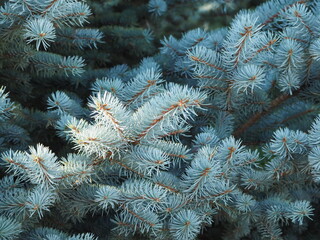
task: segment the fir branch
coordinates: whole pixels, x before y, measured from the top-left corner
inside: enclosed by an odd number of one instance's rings
[[[273,111],[271,110],[273,110],[286,101],[291,98],[297,95],[299,91],[295,91],[292,95],[285,94],[281,95],[275,99],[271,102],[269,107],[265,110],[254,115],[249,119],[248,119],[246,123],[245,123],[240,127],[232,134],[237,137],[238,137],[249,128],[255,124],[257,122],[263,117],[267,115]]]

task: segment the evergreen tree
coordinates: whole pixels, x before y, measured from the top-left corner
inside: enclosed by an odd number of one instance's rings
[[[0,20],[3,39],[1,46],[2,59],[1,82],[8,88],[0,88],[1,177],[0,182],[0,239],[61,239],[76,240],[111,239],[170,239],[179,240],[196,239],[213,232],[208,238],[237,239],[303,239],[317,238],[316,225],[309,220],[317,218],[319,196],[320,156],[319,74],[320,46],[319,41],[320,1],[270,0],[253,9],[240,11],[233,19],[229,28],[221,28],[209,31],[198,28],[188,31],[181,36],[167,36],[162,39],[159,53],[147,50],[149,33],[143,24],[136,28],[130,22],[143,23],[138,18],[149,12],[150,17],[158,20],[158,26],[166,26],[165,19],[160,19],[184,1],[149,1],[140,8],[136,2],[109,1],[104,2],[58,1],[11,0],[0,9]],[[144,57],[139,64],[132,67],[121,64],[106,69],[105,54],[118,55],[136,45],[136,51],[118,57],[119,63],[125,60],[123,56],[143,56],[155,53],[152,57]],[[29,110],[27,106],[35,106],[28,95],[34,93],[35,102],[46,96],[47,109]],[[92,28],[79,28],[91,13],[89,4],[99,16],[90,18]],[[92,49],[83,53],[88,64],[85,73],[84,58],[71,54],[86,48]],[[17,76],[23,78],[29,74],[30,83],[22,83]],[[17,103],[9,98],[7,89],[11,91]],[[136,21],[121,18],[136,15]],[[22,92],[23,84],[33,87]],[[110,18],[100,15],[109,11]],[[90,84],[90,97],[86,99],[88,88]],[[112,35],[109,44],[104,40]]]

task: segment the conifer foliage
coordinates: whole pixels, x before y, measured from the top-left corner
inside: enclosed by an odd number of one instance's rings
[[[242,10],[234,18],[229,27],[208,31],[198,28],[184,33],[180,39],[173,36],[163,37],[159,54],[143,58],[137,66],[118,65],[103,71],[102,77],[94,78],[90,86],[90,96],[82,100],[76,92],[53,90],[46,100],[47,111],[26,110],[18,103],[11,100],[5,87],[0,88],[0,177],[0,239],[43,239],[58,240],[135,239],[184,240],[195,239],[213,229],[219,234],[208,238],[235,239],[303,239],[302,235],[314,231],[312,221],[319,209],[320,155],[319,75],[320,63],[320,1],[270,0],[251,10]],[[82,56],[63,56],[49,52],[52,44],[61,41],[64,46],[72,36],[72,45],[80,49],[97,47],[103,35],[98,29],[74,28],[82,25],[92,12],[83,1],[58,1],[10,0],[0,10],[0,23],[3,30],[4,42],[0,43],[2,54],[12,54],[9,63],[3,62],[1,66],[12,66],[12,74],[20,74],[24,71],[48,77],[61,74],[68,78],[85,75]],[[39,119],[38,127],[54,128],[56,134],[68,147],[56,153],[42,143],[32,144],[33,123],[29,116]],[[148,10],[153,17],[160,18],[175,1],[151,0],[148,4]],[[305,239],[315,237],[310,233]]]
[[[72,39],[74,45],[81,48],[86,47],[95,47],[97,42],[101,42],[102,33],[89,29],[74,29],[75,35],[71,30],[72,26],[74,28],[83,26],[91,12],[88,5],[80,1],[67,0],[59,1],[51,1],[47,0],[41,1],[28,1],[20,0],[18,1],[8,1],[1,7],[0,12],[1,35],[2,41],[1,45],[2,55],[6,54],[10,56],[10,63],[2,62],[2,64],[12,66],[16,69],[23,70],[28,67],[33,68],[34,71],[49,76],[59,73],[65,74],[80,75],[83,71],[84,62],[83,58],[79,56],[65,57],[51,53],[41,51],[49,49],[51,44],[62,37]],[[32,50],[34,45],[37,51]]]

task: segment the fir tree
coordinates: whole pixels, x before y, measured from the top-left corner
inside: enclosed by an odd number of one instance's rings
[[[299,239],[315,225],[309,220],[316,218],[319,198],[320,155],[319,74],[319,39],[320,1],[270,0],[253,9],[240,11],[232,21],[230,27],[207,31],[199,28],[188,31],[180,38],[169,36],[162,38],[160,52],[151,57],[144,57],[137,66],[117,65],[108,69],[93,70],[96,64],[90,61],[86,76],[83,72],[83,58],[79,56],[61,56],[63,49],[96,47],[111,28],[92,22],[98,29],[80,29],[68,28],[82,25],[91,12],[85,3],[78,1],[9,1],[1,10],[1,25],[5,37],[1,49],[5,55],[12,54],[9,61],[2,61],[3,69],[9,69],[8,74],[30,73],[49,84],[54,76],[73,79],[80,74],[78,84],[90,76],[95,80],[82,85],[91,84],[89,99],[59,87],[47,89],[47,110],[30,110],[11,100],[4,86],[0,91],[1,168],[5,171],[0,180],[0,239],[71,239],[76,240],[111,239],[172,239],[179,240],[196,239],[204,232],[217,230],[218,236],[224,239]],[[54,127],[57,135],[66,146],[58,155],[45,145],[41,138],[33,138],[34,129],[40,126],[43,130],[48,125]],[[161,18],[180,1],[150,1],[144,6],[153,18]],[[105,2],[103,10],[108,9],[115,14],[122,1]],[[123,39],[133,29],[119,27],[113,27],[113,33],[118,32]],[[133,30],[134,36],[142,36],[143,28]],[[18,82],[7,88],[19,92]],[[90,2],[93,8],[101,6],[102,2]],[[56,49],[57,53],[48,51],[56,45],[65,47]],[[99,49],[103,57],[106,48]],[[305,239],[315,237],[310,233]],[[95,49],[86,56],[94,55]],[[42,143],[35,144],[35,139]]]

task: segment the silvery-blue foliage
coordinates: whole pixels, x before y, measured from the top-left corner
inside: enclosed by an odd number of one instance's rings
[[[119,65],[105,72],[104,76],[95,80],[91,86],[91,95],[85,103],[69,92],[55,91],[47,99],[47,117],[59,136],[73,147],[74,152],[61,157],[42,144],[26,148],[27,136],[1,135],[0,141],[2,153],[0,164],[8,174],[0,180],[0,239],[57,239],[90,240],[97,239],[91,232],[73,235],[48,227],[41,227],[41,221],[62,220],[73,226],[96,218],[111,230],[103,236],[112,239],[134,239],[137,234],[145,239],[181,240],[194,239],[213,223],[225,227],[224,239],[288,239],[298,231],[303,231],[314,217],[319,199],[320,164],[319,65],[319,45],[320,1],[271,0],[252,10],[240,11],[229,27],[208,32],[198,28],[183,34],[180,40],[170,35],[163,39],[160,53],[153,57],[144,58],[138,66]],[[24,39],[30,44],[35,42],[37,49],[48,48],[51,41],[55,41],[58,26],[82,25],[90,11],[84,3],[75,1],[53,1],[43,1],[37,6],[33,0],[21,1],[10,1],[2,8],[0,21],[12,25],[23,21],[9,13],[15,12],[21,16],[37,15],[29,18]],[[78,57],[62,58],[41,53],[33,58],[38,73],[49,75],[57,68],[68,74],[79,75],[84,62]],[[14,121],[16,105],[9,99],[5,89],[0,90],[0,128],[8,129],[6,121]],[[160,16],[165,10],[165,1],[150,1],[148,10]],[[85,42],[74,39],[76,47],[95,47],[96,41]],[[77,35],[101,37],[97,31],[91,30],[85,33],[78,30]],[[21,149],[7,149],[8,142],[23,145]],[[174,83],[176,79],[185,80],[185,85]],[[24,130],[11,127],[16,135]],[[59,13],[78,15],[67,18]],[[64,3],[69,8],[61,10]],[[66,36],[69,30],[63,30]]]

